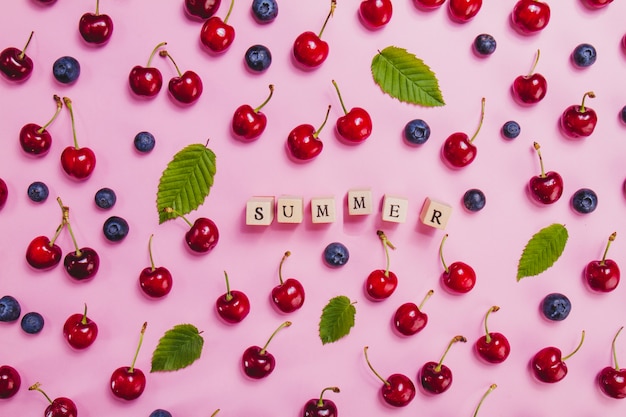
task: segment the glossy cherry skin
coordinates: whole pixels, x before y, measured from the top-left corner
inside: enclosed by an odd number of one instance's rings
[[[354,107],[349,112],[337,119],[336,126],[338,132],[342,139],[349,143],[359,143],[364,141],[371,135],[372,129],[372,121],[368,112],[362,108],[358,107]]]
[[[559,348],[553,347],[547,347],[542,349],[534,355],[531,361],[531,368],[536,378],[542,382],[553,383],[560,381],[567,375],[568,370],[566,364],[562,360],[562,354]]]
[[[359,14],[363,23],[364,23],[366,27],[374,29],[384,26],[390,21],[393,13],[393,9],[391,0],[364,0],[360,3],[359,10]]]
[[[299,35],[294,42],[293,47],[293,55],[297,62],[303,66],[309,68],[314,68],[319,66],[327,59],[329,52],[329,47],[328,43],[321,39],[318,35],[311,31],[306,31]]]
[[[0,210],[5,206],[8,196],[8,188],[6,183],[1,177],[0,180]]]
[[[583,272],[585,280],[592,290],[600,292],[611,292],[617,287],[620,281],[620,270],[618,265],[614,260],[606,259],[604,261],[598,260],[592,261],[587,264]]]
[[[71,277],[78,281],[81,281],[89,279],[95,276],[99,268],[100,261],[99,256],[95,250],[86,246],[85,248],[81,248],[79,252],[75,251],[66,254],[64,261],[64,265],[67,272]]]
[[[441,280],[444,288],[454,293],[466,293],[472,290],[476,282],[476,275],[474,269],[466,263],[457,261],[448,266],[448,272],[444,271],[441,276]]]
[[[160,298],[170,293],[173,282],[172,276],[169,270],[164,267],[146,267],[140,272],[139,279],[140,289],[148,296],[152,298]]]
[[[185,240],[188,247],[195,253],[202,254],[211,251],[217,244],[219,240],[219,231],[215,223],[208,218],[200,217],[194,223],[190,229],[185,235]]]
[[[475,349],[478,355],[484,360],[489,363],[496,364],[504,362],[508,357],[510,353],[510,344],[507,338],[502,334],[498,332],[489,332],[490,341],[487,341],[487,335],[484,335],[477,340],[475,344]]]
[[[96,157],[94,153],[90,148],[86,147],[77,148],[73,146],[68,146],[63,151],[61,155],[61,164],[64,171],[71,177],[77,180],[86,180],[91,176],[96,165]]]
[[[414,5],[418,8],[423,9],[435,9],[439,7],[443,4],[444,4],[445,0],[413,0]]]
[[[323,142],[318,139],[315,134],[315,127],[309,124],[302,124],[293,129],[288,136],[287,143],[287,147],[292,157],[298,160],[305,161],[313,159],[321,153],[323,148]]]
[[[262,379],[272,373],[275,367],[275,359],[273,355],[266,351],[262,351],[262,348],[258,346],[251,346],[245,350],[242,356],[242,366],[245,373],[248,377],[255,379]]]
[[[184,0],[184,9],[187,15],[195,20],[205,20],[213,16],[216,12],[221,4],[221,0]]]
[[[403,335],[408,336],[413,335],[421,331],[428,323],[428,317],[426,313],[421,312],[416,304],[411,302],[408,302],[401,305],[395,312],[393,320],[394,328]]]
[[[77,417],[78,415],[77,408],[75,404],[71,399],[64,397],[58,397],[53,400],[52,403],[47,406],[44,412],[44,417]]]
[[[250,313],[250,304],[249,299],[246,294],[241,291],[231,289],[230,294],[226,293],[219,297],[216,301],[216,311],[221,318],[228,323],[239,323]]]
[[[259,137],[265,129],[267,124],[267,116],[261,112],[255,112],[253,108],[249,105],[245,104],[237,108],[233,115],[232,124],[231,124],[233,133],[240,139],[247,141],[251,141]]]
[[[108,42],[112,35],[114,26],[111,17],[105,14],[86,13],[80,18],[78,28],[82,37],[87,43],[95,45],[102,45]]]
[[[438,363],[432,361],[424,364],[420,370],[418,377],[422,387],[428,392],[434,394],[440,394],[448,390],[452,383],[453,377],[451,370],[447,366],[442,364],[440,370],[436,370]]]
[[[14,396],[19,390],[21,386],[21,377],[19,373],[16,369],[8,365],[0,366],[0,399],[6,399]]]
[[[29,56],[25,54],[22,57],[22,51],[14,47],[7,47],[0,54],[0,71],[8,80],[17,82],[26,81],[32,73],[34,65],[32,60]]]
[[[616,369],[615,367],[607,366],[598,373],[597,382],[600,389],[603,393],[612,398],[619,399],[626,398],[626,369]]]
[[[613,2],[613,0],[582,0],[582,3],[586,6],[592,9],[599,9],[604,7]]]
[[[42,126],[32,123],[28,123],[21,128],[19,135],[19,142],[22,148],[27,154],[37,156],[45,156],[49,151],[52,143],[52,139],[51,135],[47,129],[42,129]]]
[[[449,0],[448,5],[449,14],[452,19],[453,20],[459,23],[464,23],[470,20],[478,13],[482,6],[482,0]]]
[[[320,399],[310,399],[304,406],[303,413],[303,417],[338,417],[338,411],[336,406],[334,402],[330,400],[324,399],[321,400],[321,404],[319,405]]]
[[[452,167],[459,168],[467,166],[475,159],[477,152],[477,148],[469,141],[469,137],[464,133],[458,132],[449,136],[444,143],[442,150],[442,155],[445,161]]]
[[[137,399],[143,392],[146,386],[146,378],[144,373],[140,369],[134,368],[131,371],[131,368],[127,366],[116,368],[116,370],[112,373],[110,380],[110,387],[114,396],[128,401]]]
[[[539,32],[545,28],[548,24],[550,19],[550,8],[548,4],[537,0],[519,0],[514,7],[511,16],[511,21],[515,29],[521,34],[528,35]]]
[[[289,278],[282,283],[273,288],[271,292],[271,298],[273,303],[278,309],[284,313],[290,313],[301,308],[305,300],[305,292],[303,287],[299,281],[293,278]]]
[[[170,80],[168,86],[169,91],[172,97],[177,101],[184,104],[191,104],[199,99],[203,91],[203,84],[201,79],[198,74],[190,70],[183,73],[180,77],[175,77]]]
[[[572,138],[586,137],[590,136],[593,132],[597,123],[597,115],[595,111],[588,107],[581,111],[581,105],[571,105],[562,114],[560,121],[561,128],[566,135]]]
[[[86,348],[92,345],[98,336],[98,327],[95,322],[84,314],[80,313],[76,313],[69,316],[66,320],[63,327],[63,336],[73,348],[81,350]]]
[[[213,16],[205,21],[201,29],[200,38],[202,44],[211,51],[217,53],[223,52],[229,48],[233,42],[235,37],[235,31],[233,27],[225,22],[219,17]]]
[[[396,274],[391,271],[386,272],[384,269],[379,269],[371,272],[368,276],[365,283],[365,289],[366,293],[371,300],[378,301],[383,300],[391,296],[397,287],[398,281]]]
[[[395,407],[402,407],[407,405],[414,399],[416,392],[415,386],[409,377],[402,374],[391,374],[386,380],[387,384],[384,384],[381,389],[381,393],[384,401],[388,404]]]
[[[163,80],[161,72],[156,68],[150,67],[134,66],[129,73],[129,84],[131,91],[137,95],[148,98],[156,96],[161,89],[163,84]]]
[[[62,260],[62,250],[58,245],[54,244],[51,245],[48,237],[44,236],[38,236],[31,241],[26,250],[26,259],[29,265],[38,270],[46,270],[54,267]]]
[[[529,186],[530,194],[533,198],[536,201],[543,204],[551,204],[559,200],[563,192],[563,181],[561,176],[557,173],[553,171],[549,171],[543,176],[539,175],[533,176],[529,182]]]
[[[537,103],[543,99],[547,92],[547,82],[544,76],[538,73],[533,73],[535,74],[524,76],[518,76],[514,81],[512,88],[512,92],[515,99],[522,104],[533,104]]]

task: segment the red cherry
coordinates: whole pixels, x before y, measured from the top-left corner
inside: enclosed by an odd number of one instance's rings
[[[186,15],[190,18],[194,20],[205,20],[213,16],[216,12],[221,4],[221,0],[184,0],[184,8]]]
[[[110,380],[110,387],[111,391],[115,397],[128,401],[136,399],[143,393],[146,385],[146,378],[144,373],[139,369],[134,367],[143,339],[147,324],[148,323],[144,323],[141,329],[139,342],[131,366],[125,366],[117,368],[112,374]]]
[[[548,383],[555,383],[561,380],[567,375],[568,371],[565,361],[577,352],[580,348],[584,340],[585,333],[583,330],[581,339],[579,344],[573,352],[561,358],[561,350],[555,347],[547,347],[542,349],[535,354],[531,360],[531,368],[534,376],[540,381]]]
[[[87,305],[85,304],[83,314],[78,313],[70,315],[66,320],[63,327],[63,335],[72,348],[79,349],[84,349],[92,345],[96,339],[98,334],[98,327],[96,323],[87,316]]]
[[[550,18],[550,8],[548,4],[537,0],[519,0],[514,7],[511,16],[511,21],[514,28],[521,34],[528,35],[540,32],[548,25]]]
[[[166,296],[171,290],[173,282],[172,276],[169,270],[163,266],[156,267],[153,258],[151,246],[153,235],[150,235],[148,247],[151,266],[145,268],[140,272],[139,279],[139,285],[143,292],[148,296],[152,298],[160,298]]]
[[[444,359],[453,344],[457,342],[467,342],[466,338],[460,335],[454,337],[449,343],[439,362],[426,362],[421,368],[418,374],[418,381],[420,381],[422,387],[426,392],[434,394],[441,394],[449,389],[453,381],[453,375],[449,367],[443,364]]]
[[[529,105],[537,103],[543,99],[547,92],[547,82],[544,76],[534,72],[540,56],[540,52],[538,49],[533,65],[529,74],[524,76],[520,75],[514,81],[512,85],[511,91],[514,98],[517,102],[523,105]]]
[[[197,218],[193,224],[185,217],[171,208],[165,208],[165,211],[183,219],[190,228],[185,234],[185,241],[189,249],[195,254],[205,254],[211,251],[216,246],[219,241],[219,231],[216,224],[210,219],[203,217]]]
[[[393,13],[393,8],[391,0],[362,0],[359,7],[359,13],[361,20],[366,27],[372,29],[380,28],[389,23]]]
[[[258,346],[251,346],[244,351],[241,362],[244,373],[249,377],[253,379],[261,379],[266,377],[272,373],[275,367],[275,357],[267,351],[267,347],[276,334],[283,328],[291,326],[292,322],[285,321],[274,331],[266,343],[262,348]]]
[[[545,172],[539,144],[535,141],[534,146],[539,158],[541,169],[541,174],[537,176],[532,177],[529,182],[529,191],[534,200],[542,204],[551,204],[559,200],[563,192],[563,181],[561,176],[557,173],[553,171]]]
[[[0,180],[0,210],[5,206],[8,196],[8,188],[6,183],[1,177]]]
[[[338,133],[342,139],[351,144],[360,143],[367,139],[371,135],[372,129],[372,121],[368,112],[362,108],[358,107],[354,107],[348,112],[345,106],[337,84],[334,79],[332,80],[342,107],[344,115],[337,119],[336,128]]]
[[[270,100],[273,94],[274,86],[270,84],[269,86],[270,92],[266,100],[257,107],[253,109],[250,105],[245,104],[237,108],[233,115],[233,117],[231,125],[233,133],[240,139],[244,141],[251,141],[256,139],[262,134],[266,127],[267,121],[267,116],[260,111]]]
[[[617,362],[617,357],[615,347],[616,340],[623,327],[620,328],[614,337],[612,343],[612,353],[614,366],[608,366],[602,369],[598,374],[596,381],[601,391],[606,395],[612,398],[619,399],[626,398],[626,369],[621,369]]]
[[[614,261],[610,259],[606,259],[609,247],[616,237],[616,231],[609,236],[609,237],[602,259],[589,262],[586,266],[583,273],[584,279],[592,290],[600,292],[611,292],[617,287],[620,281],[620,270],[618,264]]]
[[[221,318],[228,323],[239,323],[250,313],[250,303],[246,294],[241,291],[235,290],[231,290],[227,274],[224,270],[227,291],[215,301],[216,311]]]
[[[565,135],[571,138],[587,137],[591,135],[593,132],[597,123],[597,114],[593,109],[585,106],[585,101],[586,97],[595,98],[595,94],[591,91],[584,94],[581,105],[574,105],[570,106],[561,114],[560,125]]]
[[[445,234],[442,239],[439,250],[440,259],[444,269],[444,271],[441,276],[441,281],[444,288],[453,293],[466,293],[472,290],[476,282],[476,274],[472,267],[463,262],[458,261],[453,263],[449,266],[446,265],[443,255],[443,246],[449,234]]]
[[[306,161],[311,160],[318,156],[322,151],[323,147],[323,142],[319,139],[319,135],[326,123],[330,112],[331,107],[329,104],[324,121],[317,130],[310,124],[301,124],[294,128],[289,134],[287,140],[287,149],[291,157],[298,161]]]
[[[324,393],[329,390],[338,394],[340,391],[338,387],[328,387],[323,389],[321,393],[319,398],[310,399],[304,406],[303,417],[337,417],[338,413],[337,408],[334,402],[323,398]]]
[[[21,128],[19,135],[19,142],[22,148],[27,154],[35,156],[43,156],[47,154],[52,144],[52,138],[50,133],[47,129],[57,117],[61,110],[63,105],[61,98],[55,94],[53,97],[56,103],[56,110],[53,116],[46,124],[42,126],[32,123],[28,123]]]
[[[235,37],[235,31],[233,27],[227,23],[233,8],[234,0],[231,0],[229,9],[223,20],[218,17],[213,16],[206,20],[202,26],[200,34],[200,41],[208,50],[215,53],[219,53],[223,52],[229,48],[233,42]]]
[[[364,352],[365,358],[369,368],[383,383],[380,391],[383,399],[387,404],[396,407],[403,407],[409,404],[414,399],[416,392],[415,386],[409,377],[403,374],[394,373],[385,379],[374,369],[369,360],[367,352],[368,352],[368,346],[364,346]]]
[[[395,249],[395,247],[387,238],[383,231],[379,230],[378,229],[377,234],[382,243],[385,252],[386,260],[386,269],[378,269],[371,272],[368,276],[365,282],[365,287],[366,295],[373,301],[380,301],[385,299],[392,295],[396,288],[398,282],[396,274],[389,270],[390,262],[389,252],[388,248]]]
[[[141,97],[150,98],[156,96],[162,87],[163,81],[161,72],[156,68],[150,66],[153,58],[160,49],[168,43],[162,42],[157,45],[153,50],[145,67],[140,66],[138,65],[132,68],[129,75],[129,85],[132,92]]]
[[[327,59],[329,52],[329,44],[321,39],[324,30],[330,18],[333,14],[336,4],[336,0],[331,0],[331,5],[330,10],[319,33],[315,34],[314,32],[308,31],[301,33],[294,42],[292,52],[295,59],[303,68],[314,68],[319,66]]]
[[[485,334],[478,339],[475,343],[475,348],[478,355],[484,360],[489,363],[495,364],[504,362],[508,357],[510,353],[510,345],[508,339],[503,334],[496,332],[489,332],[487,325],[487,320],[490,313],[500,310],[498,306],[492,306],[485,315],[484,324]]]
[[[21,377],[19,373],[16,369],[11,366],[7,365],[2,365],[0,368],[0,399],[5,399],[13,397],[19,390],[21,386]]]
[[[77,180],[87,180],[91,175],[96,165],[96,157],[94,153],[90,148],[84,147],[79,147],[76,135],[73,108],[71,100],[67,97],[63,97],[63,101],[67,109],[69,110],[72,124],[72,129],[74,144],[75,145],[66,147],[61,154],[61,164],[64,171],[71,177]]]
[[[114,26],[111,17],[105,14],[99,14],[99,0],[96,0],[96,8],[95,13],[87,13],[83,14],[79,22],[79,31],[82,37],[87,43],[95,45],[102,45],[108,42],[112,34]]]
[[[27,80],[31,76],[34,65],[32,59],[26,54],[26,50],[33,36],[34,32],[31,33],[26,44],[22,50],[14,47],[8,47],[0,52],[0,72],[4,75],[7,80],[17,82],[22,82]]]
[[[613,0],[582,0],[582,3],[587,7],[591,9],[599,9],[604,7],[613,2]]]
[[[77,408],[74,402],[70,399],[66,397],[59,397],[52,400],[44,391],[39,388],[41,384],[38,382],[27,388],[30,390],[35,390],[41,392],[48,401],[49,403],[44,412],[44,417],[77,417],[78,415]]]
[[[283,281],[282,272],[282,267],[285,260],[291,255],[291,251],[286,251],[281,260],[278,271],[280,284],[274,287],[271,292],[271,299],[274,305],[283,313],[291,313],[301,308],[305,300],[305,292],[303,286],[298,280],[291,278]]]
[[[62,251],[60,247],[54,243],[61,230],[60,227],[52,241],[46,236],[39,236],[34,238],[29,244],[26,251],[26,259],[29,265],[38,270],[45,270],[50,269],[58,265],[62,258]]]
[[[482,6],[482,0],[449,0],[448,4],[448,8],[449,14],[453,21],[460,23],[464,23],[472,19],[480,10]]]
[[[446,0],[413,0],[414,5],[418,8],[421,9],[428,10],[432,10],[440,7],[445,1]]]
[[[482,126],[485,113],[485,98],[482,98],[481,103],[481,113],[479,125],[471,138],[470,138],[464,133],[458,132],[451,135],[447,138],[443,145],[441,154],[445,162],[452,168],[461,168],[470,164],[475,158],[477,153],[477,149],[473,142],[477,136]]]
[[[422,312],[423,306],[428,299],[435,292],[430,289],[418,307],[414,302],[405,303],[398,307],[394,315],[393,322],[394,328],[401,334],[407,336],[413,335],[424,329],[428,322],[428,315]]]
[[[160,56],[169,58],[173,64],[179,76],[171,78],[168,84],[168,89],[172,98],[176,100],[176,102],[184,104],[190,104],[196,102],[200,97],[203,91],[203,84],[201,79],[198,74],[193,71],[189,70],[182,73],[176,63],[171,56],[165,49],[158,52]]]

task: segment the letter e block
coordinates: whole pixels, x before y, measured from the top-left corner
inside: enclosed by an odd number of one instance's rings
[[[282,196],[277,199],[276,218],[278,223],[302,223],[303,219],[304,204],[302,197],[288,196]]]
[[[273,222],[274,216],[274,207],[275,197],[252,197],[247,201],[246,210],[246,225],[253,225],[268,226]]]
[[[331,223],[335,222],[336,218],[335,200],[334,197],[315,197],[311,199],[311,207],[312,223]]]
[[[347,203],[348,207],[348,215],[367,215],[372,214],[373,210],[372,198],[372,194],[371,190],[367,189],[354,189],[348,191]]]
[[[394,196],[385,195],[384,197],[382,211],[382,219],[383,221],[399,223],[405,223],[406,221],[408,210],[408,199],[400,197]]]
[[[430,198],[426,198],[419,217],[421,222],[425,225],[440,229],[445,229],[451,213],[452,209],[450,205],[432,200]]]

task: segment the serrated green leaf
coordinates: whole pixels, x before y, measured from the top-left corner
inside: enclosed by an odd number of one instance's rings
[[[348,334],[355,323],[356,308],[347,296],[338,296],[331,299],[327,305],[323,309],[319,324],[319,335],[323,344],[331,343],[335,342]]]
[[[213,184],[216,171],[216,156],[212,150],[201,144],[191,144],[177,153],[166,167],[160,179],[157,194],[157,207],[159,218],[159,224],[182,215],[186,215],[200,206],[208,195]],[[165,208],[171,208],[174,212],[166,212]]]
[[[563,252],[568,239],[568,232],[564,225],[558,224],[553,224],[542,229],[533,236],[526,245],[518,262],[517,281],[520,281],[523,277],[535,276],[543,272],[552,266],[556,262]]]
[[[371,70],[374,80],[379,86],[383,92],[400,101],[430,107],[434,107],[446,105],[439,87],[439,83],[434,73],[421,59],[401,48],[393,46],[389,46],[378,53],[373,59],[371,65]]]
[[[203,347],[204,341],[197,328],[190,324],[179,324],[168,330],[160,340],[153,354],[151,364],[151,372],[174,371],[184,368],[190,365],[200,357]]]

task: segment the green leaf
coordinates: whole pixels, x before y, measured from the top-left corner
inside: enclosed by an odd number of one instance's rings
[[[159,224],[171,219],[184,215],[198,208],[209,194],[210,189],[213,184],[216,171],[216,157],[212,150],[201,144],[191,144],[177,153],[162,174],[158,187],[157,198],[157,207],[159,218]],[[165,208],[171,208],[174,212],[166,212]]]
[[[319,335],[323,344],[331,343],[335,342],[348,334],[355,323],[356,308],[347,296],[338,296],[331,299],[327,305],[323,309],[319,325]]]
[[[174,371],[184,368],[190,365],[200,357],[203,347],[204,341],[197,328],[190,324],[180,324],[167,331],[159,341],[157,347],[153,353],[151,365],[151,372]]]
[[[517,281],[520,281],[523,277],[535,276],[543,272],[552,266],[556,262],[563,252],[568,239],[568,232],[564,225],[558,224],[553,224],[542,229],[533,236],[526,245],[518,262]]]
[[[372,60],[371,69],[374,80],[379,86],[383,92],[400,101],[430,107],[436,107],[445,105],[436,76],[423,61],[404,49],[393,46],[389,46],[378,53]]]

